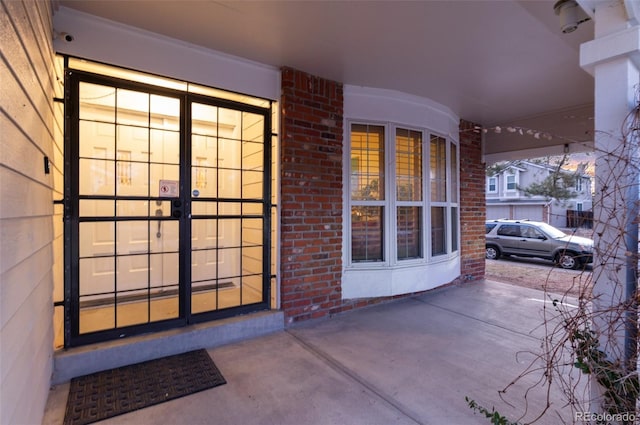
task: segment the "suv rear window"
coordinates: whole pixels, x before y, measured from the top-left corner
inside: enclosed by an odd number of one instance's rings
[[[497,231],[498,235],[506,236],[519,237],[520,235],[520,226],[518,225],[503,224]]]
[[[488,234],[492,229],[496,227],[497,224],[493,223],[489,224],[488,222],[486,225],[486,233]]]

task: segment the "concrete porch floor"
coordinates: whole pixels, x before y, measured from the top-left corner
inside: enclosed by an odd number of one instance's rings
[[[295,326],[273,334],[209,349],[209,353],[227,381],[225,385],[175,400],[103,421],[110,424],[382,424],[489,424],[488,420],[472,411],[465,402],[465,395],[488,408],[494,407],[513,421],[519,418],[525,406],[524,392],[540,375],[525,378],[505,395],[514,408],[501,401],[498,392],[522,372],[534,356],[527,351],[539,352],[544,293],[497,282],[486,281],[439,289],[422,295]],[[43,424],[62,424],[69,382],[52,387]],[[552,394],[552,411],[538,424],[554,424],[573,421],[571,410],[565,407],[561,394]],[[534,418],[546,402],[544,391],[535,390],[528,394],[529,412],[523,422]]]

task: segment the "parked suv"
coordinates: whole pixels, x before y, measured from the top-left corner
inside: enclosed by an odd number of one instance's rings
[[[527,257],[537,257],[552,260],[561,267],[567,269],[577,269],[587,263],[591,263],[593,258],[593,240],[581,237],[569,235],[546,223],[526,220],[487,220],[486,225],[486,259],[497,259],[502,255],[506,256],[513,255]]]

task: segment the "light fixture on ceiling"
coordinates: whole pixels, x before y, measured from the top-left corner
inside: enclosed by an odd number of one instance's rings
[[[554,11],[560,18],[561,29],[563,33],[570,33],[576,30],[579,25],[591,19],[583,9],[578,4],[575,0],[558,0],[554,6]]]

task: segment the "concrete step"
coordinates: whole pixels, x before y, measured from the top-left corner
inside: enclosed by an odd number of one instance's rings
[[[52,376],[52,384],[57,385],[68,381],[75,377],[123,366],[203,348],[211,348],[284,330],[284,314],[280,311],[264,311],[216,321],[160,332],[100,343],[60,350],[54,353],[54,370]]]

